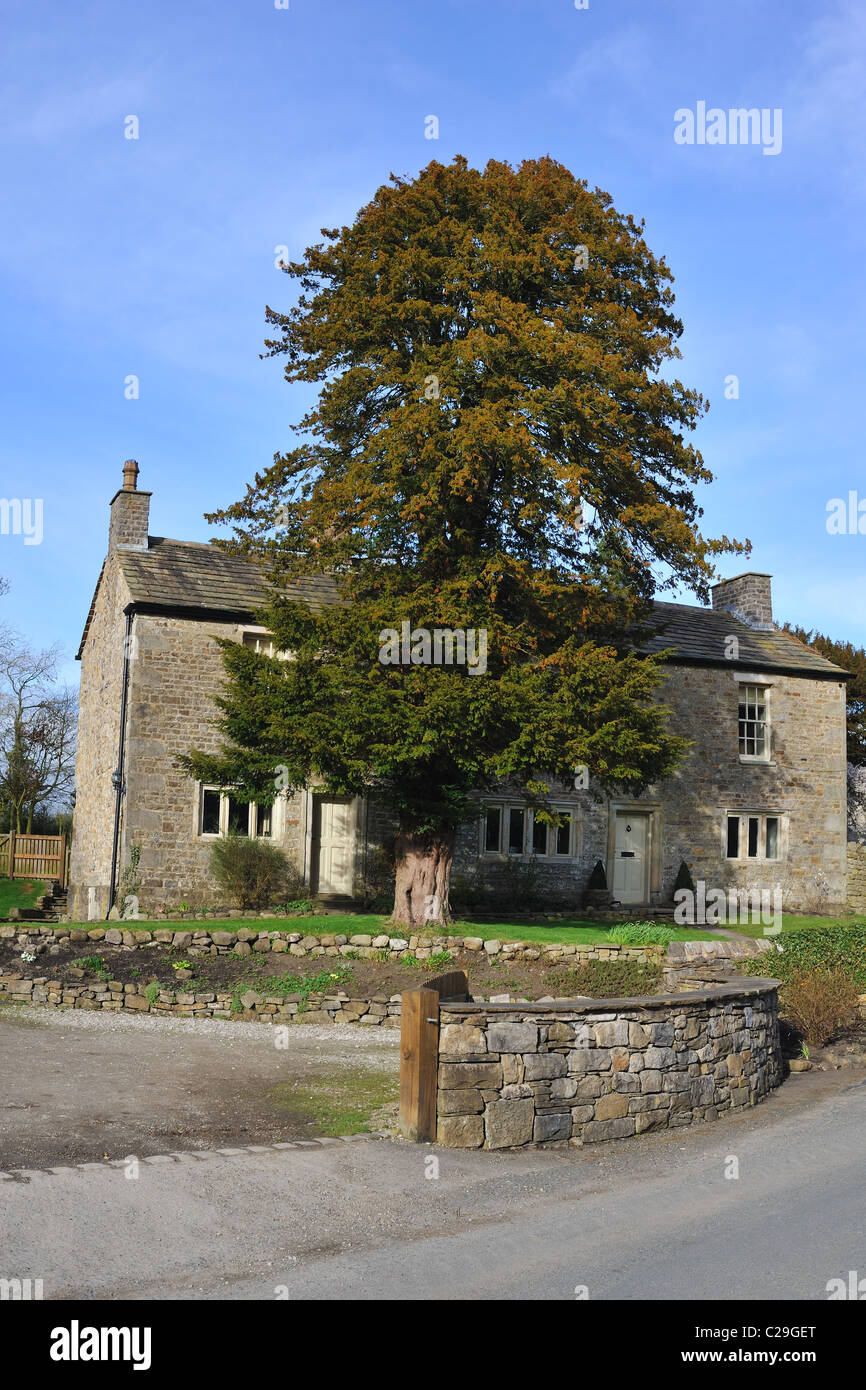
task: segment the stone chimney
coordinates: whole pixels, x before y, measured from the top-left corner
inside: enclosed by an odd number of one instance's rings
[[[759,630],[774,630],[775,626],[772,615],[771,576],[763,573],[748,572],[719,583],[712,587],[712,609],[727,611],[751,628]]]
[[[147,550],[148,544],[149,505],[152,493],[137,490],[139,466],[135,460],[126,460],[123,469],[123,486],[113,497],[111,503],[109,539],[109,553],[119,549]]]

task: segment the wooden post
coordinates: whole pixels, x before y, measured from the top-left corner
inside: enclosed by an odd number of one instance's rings
[[[402,1136],[414,1143],[435,1140],[437,1111],[439,1010],[439,992],[423,988],[404,992],[401,999],[400,1090],[399,1127]]]
[[[58,873],[59,886],[62,891],[66,886],[66,836],[64,833],[60,838],[60,847]]]
[[[10,831],[9,852],[9,877],[12,881],[15,877],[15,855],[16,831]]]

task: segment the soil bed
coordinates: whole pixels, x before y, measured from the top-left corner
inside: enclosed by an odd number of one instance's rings
[[[274,993],[273,981],[278,981],[286,998],[292,998],[291,983],[297,980],[299,996],[304,997],[315,978],[314,991],[360,998],[397,995],[405,990],[423,987],[425,981],[445,970],[462,969],[467,973],[471,993],[477,997],[503,993],[532,1000],[553,994],[589,993],[599,997],[641,992],[624,988],[627,983],[651,985],[658,972],[631,963],[591,962],[581,969],[558,962],[553,966],[539,961],[490,961],[484,952],[453,950],[451,960],[414,966],[393,960],[353,959],[345,957],[297,957],[284,953],[254,953],[245,956],[193,954],[187,949],[150,943],[137,949],[100,942],[59,942],[28,948],[37,953],[35,962],[21,961],[21,947],[6,940],[0,942],[0,972],[52,978],[89,984],[100,979],[138,985],[141,991],[154,981],[164,990],[235,992],[242,986],[257,989],[270,982],[267,992]]]

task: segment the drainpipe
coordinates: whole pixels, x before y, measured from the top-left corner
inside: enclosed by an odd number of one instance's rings
[[[124,642],[124,658],[117,765],[112,775],[112,785],[115,790],[115,808],[109,897],[106,919],[107,921],[113,906],[117,883],[117,869],[122,801],[125,789],[124,782],[124,763],[127,703],[128,698],[130,652],[130,642],[134,612],[134,607],[131,603],[124,611],[126,618],[126,624]]]

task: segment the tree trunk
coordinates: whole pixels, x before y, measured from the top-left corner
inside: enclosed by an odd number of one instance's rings
[[[426,925],[445,925],[452,921],[449,898],[451,869],[453,861],[455,835],[453,830],[420,834],[401,828],[395,839],[396,877],[394,906],[391,921],[407,927],[420,928]]]

